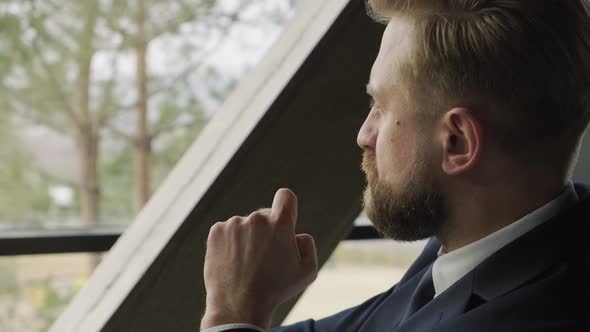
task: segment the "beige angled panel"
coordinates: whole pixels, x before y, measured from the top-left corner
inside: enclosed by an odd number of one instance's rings
[[[356,135],[368,110],[365,87],[371,65],[376,55],[383,27],[372,22],[366,15],[363,0],[307,0],[301,7],[297,16],[264,60],[238,88],[183,158],[137,218],[107,255],[87,284],[51,328],[51,332],[142,331],[197,331],[204,307],[204,290],[202,271],[205,243],[209,228],[214,222],[270,205],[276,188],[290,187],[298,194],[300,205],[298,231],[311,233],[316,238],[321,263],[325,262],[339,241],[347,235],[355,218],[359,214],[364,179],[360,169],[361,152],[356,145]],[[281,308],[276,318],[280,321],[291,307],[293,301]]]

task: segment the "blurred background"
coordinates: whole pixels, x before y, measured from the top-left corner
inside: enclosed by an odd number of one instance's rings
[[[124,229],[133,219],[238,83],[260,60],[296,12],[298,0],[3,0],[0,9],[0,232],[63,229]],[[76,253],[38,255],[0,256],[0,331],[45,331],[86,281],[101,258],[100,254]],[[343,241],[320,273],[318,279],[307,291],[288,317],[287,322],[323,317],[358,303],[393,286],[422,248],[424,243],[403,244],[386,241]],[[360,215],[357,225],[368,225],[368,220]]]

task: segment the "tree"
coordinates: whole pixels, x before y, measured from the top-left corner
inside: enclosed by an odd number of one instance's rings
[[[132,151],[135,209],[139,210],[146,202],[153,187],[152,180],[153,154],[158,145],[176,150],[170,141],[177,138],[185,142],[195,136],[179,133],[186,129],[194,133],[207,121],[203,98],[215,99],[216,95],[223,94],[234,84],[231,79],[220,84],[207,60],[235,24],[257,24],[272,17],[281,21],[294,4],[292,0],[272,1],[158,0],[48,0],[40,1],[6,0],[0,6],[0,40],[0,53],[2,57],[0,102],[17,117],[71,136],[78,148],[79,173],[76,180],[83,223],[92,225],[99,222],[103,192],[104,172],[125,158],[111,151],[112,139],[107,147],[103,146],[105,139],[115,138],[129,145],[130,149],[118,148],[119,153]],[[159,56],[168,62],[166,70],[158,69],[150,53],[155,49],[162,50],[164,44],[171,45],[169,53]],[[258,8],[253,18],[243,14],[253,10]],[[164,157],[178,154],[156,152]],[[196,80],[200,82],[198,90],[193,85]]]
[[[82,220],[87,224],[96,224],[98,220],[100,202],[98,165],[100,146],[100,139],[99,135],[104,116],[103,112],[93,110],[91,100],[92,62],[96,52],[94,37],[99,13],[99,0],[89,0],[78,2],[73,1],[63,8],[53,1],[36,2],[32,1],[12,3],[13,12],[12,16],[18,18],[19,24],[17,28],[4,33],[12,33],[5,38],[12,41],[12,50],[11,69],[2,82],[2,98],[4,103],[19,116],[61,132],[72,134],[78,147],[80,168],[78,187],[79,191]]]
[[[133,133],[125,132],[113,126],[110,127],[112,131],[128,141],[133,150],[135,210],[139,211],[149,199],[152,188],[151,183],[153,144],[158,137],[179,126],[198,126],[203,117],[198,114],[188,114],[192,119],[180,125],[177,120],[183,115],[188,115],[185,109],[171,108],[169,103],[165,102],[159,113],[158,120],[153,123],[148,122],[150,102],[163,92],[172,93],[179,91],[175,88],[181,79],[185,79],[202,64],[204,57],[214,48],[234,22],[239,18],[238,13],[248,6],[249,2],[243,1],[241,5],[227,13],[217,5],[217,1],[207,0],[187,0],[171,2],[167,0],[130,0],[119,2],[118,14],[109,17],[109,27],[125,42],[121,48],[132,50],[135,58],[135,93],[136,99],[132,104],[135,114],[135,127]],[[179,48],[194,58],[174,74],[171,81],[169,77],[162,79],[149,75],[148,52],[151,44],[171,36],[182,44]],[[216,40],[212,46],[210,42],[195,45],[182,29],[189,27],[189,33],[198,29],[200,34]],[[150,83],[156,86],[150,90]],[[163,18],[161,13],[166,13]]]
[[[11,42],[0,46],[6,55],[4,60],[1,98],[4,104],[18,116],[72,136],[78,148],[78,160],[80,172],[78,176],[78,187],[82,220],[86,224],[93,225],[99,222],[101,191],[100,178],[101,142],[107,128],[125,138],[132,144],[134,152],[137,206],[141,207],[149,195],[149,172],[152,140],[167,129],[157,125],[153,132],[148,132],[148,81],[147,52],[149,43],[164,34],[174,32],[180,25],[201,15],[209,15],[208,9],[213,7],[213,1],[122,1],[110,2],[98,0],[72,1],[65,2],[51,1],[13,1],[5,4],[5,10],[12,8],[0,23],[7,28],[2,31],[3,39]],[[130,84],[122,81],[116,67],[129,50],[136,52],[136,100],[126,107],[124,97],[131,88]],[[120,114],[127,113],[133,108],[137,115],[135,135],[122,134],[113,123]],[[96,70],[93,66],[98,58],[111,58],[111,74],[96,78]],[[176,7],[180,4],[182,8],[176,9],[170,17],[163,19],[157,15],[148,13],[146,8],[163,10],[167,7]],[[204,8],[200,11],[192,11],[188,8]]]

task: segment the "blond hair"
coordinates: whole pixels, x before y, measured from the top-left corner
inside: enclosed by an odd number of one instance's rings
[[[590,120],[590,13],[588,1],[582,0],[368,0],[368,12],[376,21],[387,22],[395,15],[410,17],[415,25],[416,41],[415,49],[405,71],[414,93],[418,99],[452,103],[480,101],[474,108],[479,110],[503,145],[520,154],[547,155],[546,146],[566,141],[568,147],[555,146],[569,157],[575,149],[573,141],[578,142]],[[431,105],[425,108],[432,112],[437,108]]]

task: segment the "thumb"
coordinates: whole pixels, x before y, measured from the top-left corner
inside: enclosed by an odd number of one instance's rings
[[[301,260],[302,265],[306,268],[307,271],[317,271],[318,267],[318,263],[315,242],[312,236],[308,234],[297,234],[296,237],[298,248],[300,254]]]

